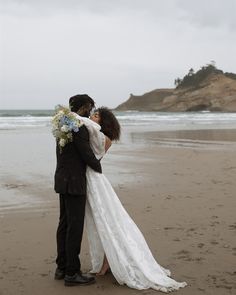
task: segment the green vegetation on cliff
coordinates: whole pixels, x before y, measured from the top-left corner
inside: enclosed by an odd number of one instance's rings
[[[193,68],[190,69],[187,75],[184,76],[183,79],[177,78],[174,83],[175,83],[176,89],[189,88],[194,88],[196,89],[201,87],[201,83],[211,75],[214,74],[222,74],[232,79],[236,79],[236,74],[232,73],[225,72],[225,73],[221,70],[217,69],[216,65],[215,67],[215,62],[211,62],[211,63],[201,67],[202,68],[195,73]]]
[[[165,112],[163,111],[174,112],[199,111],[236,112],[236,74],[222,71],[215,66],[215,62],[213,62],[202,67],[196,72],[192,69],[189,70],[188,74],[183,77],[183,79],[178,78],[175,81],[176,88],[172,89],[158,89],[145,93],[142,95],[131,95],[128,100],[118,106],[115,110],[123,111],[132,110]]]

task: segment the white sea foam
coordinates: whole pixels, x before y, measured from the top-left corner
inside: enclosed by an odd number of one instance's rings
[[[0,130],[3,129],[13,129],[30,128],[41,127],[45,127],[50,125],[51,117],[47,117],[27,116],[21,116],[17,117],[17,116],[12,117],[8,116],[9,117],[0,117]]]
[[[191,112],[185,113],[143,113],[139,112],[133,113],[127,113],[117,113],[117,117],[120,121],[122,125],[139,126],[152,126],[158,130],[191,129],[208,129],[206,128],[212,129],[217,128],[215,129],[232,128],[236,128],[236,113],[189,113]]]
[[[122,125],[135,126],[154,126],[158,129],[162,130],[175,129],[182,129],[190,128],[188,129],[205,128],[236,128],[236,113],[219,113],[203,112],[199,113],[191,112],[186,113],[148,112],[139,112],[134,111],[130,112],[114,112]],[[0,114],[0,129],[14,129],[48,127],[51,123],[51,118],[50,113],[46,112],[44,117],[41,111],[39,115],[32,112],[28,113],[25,111],[21,114],[14,113],[11,117],[11,111],[8,111],[8,113]]]

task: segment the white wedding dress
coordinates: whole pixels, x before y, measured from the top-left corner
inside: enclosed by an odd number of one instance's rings
[[[102,174],[100,174],[88,167],[86,172],[87,180],[87,199],[85,219],[91,258],[92,264],[92,268],[91,272],[95,273],[99,272],[102,266],[105,253],[112,272],[119,284],[125,284],[130,287],[141,290],[151,288],[167,293],[186,286],[186,282],[177,282],[170,277],[170,271],[159,265],[154,258],[142,234],[134,222],[125,210],[107,178]],[[80,117],[89,131],[90,139],[90,144],[98,160],[103,157],[105,153],[105,138],[104,134],[100,132],[100,126],[89,119]]]

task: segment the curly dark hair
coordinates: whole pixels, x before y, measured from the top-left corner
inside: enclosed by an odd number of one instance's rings
[[[120,138],[121,128],[119,123],[117,119],[113,113],[109,108],[105,107],[100,107],[95,111],[99,113],[100,119],[101,132],[103,132],[112,142],[113,140],[118,141]]]

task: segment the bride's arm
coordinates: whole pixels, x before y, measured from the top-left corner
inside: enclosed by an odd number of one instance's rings
[[[105,137],[105,151],[106,153],[111,146],[112,144],[112,142],[106,135]]]
[[[90,144],[95,154],[101,159],[107,151],[111,146],[112,143],[110,139],[103,133],[100,130],[101,127],[96,123],[90,119],[86,118],[82,118],[84,124],[87,128],[89,132],[90,140]]]

